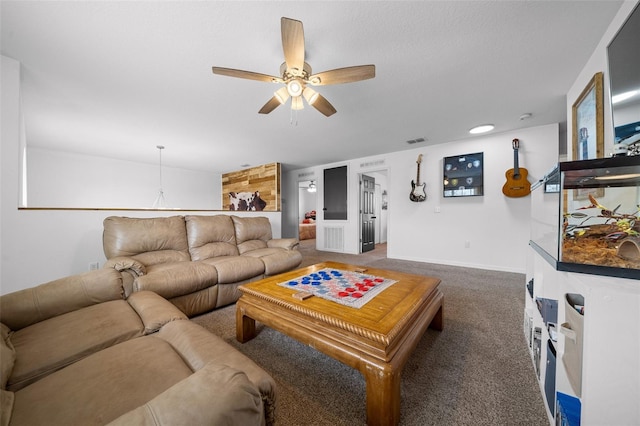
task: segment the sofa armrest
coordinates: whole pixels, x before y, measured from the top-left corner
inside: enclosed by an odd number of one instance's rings
[[[177,383],[145,404],[124,414],[110,423],[109,426],[147,425],[161,426],[166,425],[265,425],[265,419],[261,395],[244,373],[223,365],[210,363],[187,378]]]
[[[131,273],[135,277],[141,276],[146,273],[146,269],[144,265],[140,262],[130,257],[120,256],[109,259],[104,265],[103,268],[112,268],[120,272],[127,272]]]
[[[297,248],[299,244],[299,240],[295,238],[283,238],[279,239],[274,239],[266,241],[269,248],[282,248],[288,250],[293,250]]]
[[[127,301],[140,317],[145,327],[145,334],[149,334],[158,331],[164,325],[169,322],[176,320],[185,320],[189,318],[174,305],[154,292],[148,291],[140,291],[132,294],[128,297]]]
[[[102,269],[81,274],[69,276],[34,287],[8,294],[0,297],[0,321],[15,331],[50,318],[96,304],[113,300],[124,299],[124,293],[121,273],[113,269]]]

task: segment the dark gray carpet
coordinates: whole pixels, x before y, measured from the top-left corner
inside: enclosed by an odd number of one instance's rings
[[[314,240],[302,241],[303,266],[329,260],[439,277],[444,295],[444,330],[440,332],[428,329],[404,368],[402,379],[401,425],[548,425],[545,409],[522,330],[525,288],[525,278],[522,274],[499,272],[397,260],[386,259],[386,245],[380,245],[372,252],[360,255],[348,255],[316,251]],[[234,346],[261,365],[276,380],[278,387],[277,421],[279,425],[365,425],[365,392],[364,381],[360,373],[278,332],[258,324],[258,337],[244,344],[235,341],[235,309],[232,305],[193,319]]]

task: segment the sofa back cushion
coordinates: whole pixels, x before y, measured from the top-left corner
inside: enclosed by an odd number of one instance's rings
[[[161,217],[155,218],[132,218],[111,216],[104,219],[103,248],[107,259],[121,256],[134,258],[147,266],[162,263],[184,261],[190,260],[188,248],[184,216]]]
[[[270,221],[267,217],[245,217],[231,216],[234,224],[235,230],[236,243],[240,254],[253,250],[267,247],[267,241],[272,240],[272,233]]]
[[[92,271],[63,278],[31,288],[21,290],[0,296],[0,322],[7,325],[11,330],[16,331],[28,326],[62,314],[100,303],[113,300],[124,300],[124,292],[121,273],[112,268]]]
[[[236,245],[236,239],[234,225],[230,216],[226,215],[204,216],[187,215],[185,218],[189,250],[192,260],[195,261],[222,256],[233,256],[239,254]]]

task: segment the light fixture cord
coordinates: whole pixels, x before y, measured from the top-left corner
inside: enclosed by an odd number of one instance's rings
[[[164,197],[162,183],[162,151],[164,148],[164,146],[158,145],[157,147],[159,151],[159,180],[160,186],[159,190],[158,195],[153,205],[153,208],[166,208],[166,201]]]
[[[162,180],[162,148],[159,148],[159,176],[160,188],[159,188],[161,193],[163,192],[162,187],[163,189]]]
[[[291,99],[291,106],[290,123],[291,125],[296,126],[298,125],[298,115],[297,110],[294,110],[293,105],[293,96]]]

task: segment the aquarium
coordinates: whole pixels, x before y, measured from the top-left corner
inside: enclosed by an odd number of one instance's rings
[[[560,163],[560,184],[562,191],[560,195],[558,270],[563,270],[640,279],[640,156],[624,156],[611,158],[577,161]]]

